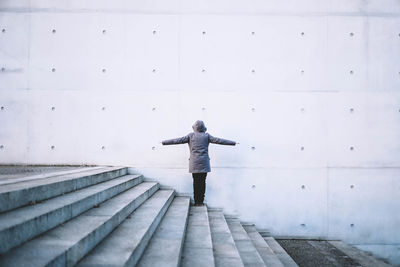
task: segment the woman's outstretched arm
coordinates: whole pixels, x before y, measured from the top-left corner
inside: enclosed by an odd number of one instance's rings
[[[214,137],[213,136],[209,134],[209,142],[212,143],[223,145],[236,145],[236,142],[234,141],[229,140],[220,138]]]
[[[189,135],[188,135],[178,138],[166,140],[162,141],[163,146],[164,145],[168,145],[181,144],[188,143],[189,141]]]

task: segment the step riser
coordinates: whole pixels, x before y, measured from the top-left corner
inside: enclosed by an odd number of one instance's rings
[[[160,186],[157,184],[137,198],[131,202],[126,206],[119,212],[102,225],[96,229],[90,234],[82,239],[76,244],[61,255],[45,266],[74,266],[91,250],[109,234],[133,212],[137,208],[143,203],[157,191]]]
[[[0,247],[0,253],[4,253],[28,240],[65,222],[70,219],[75,217],[96,205],[101,203],[129,189],[143,181],[143,177],[135,178],[120,184],[116,185],[96,194],[87,197],[77,202],[70,204],[46,214],[42,215],[20,224],[0,232],[0,240],[2,240]]]
[[[138,262],[150,240],[165,214],[172,201],[174,197],[174,194],[171,194],[171,196],[165,204],[161,210],[159,214],[158,214],[143,238],[142,239],[139,246],[134,251],[129,259],[123,266],[135,266]]]
[[[127,174],[127,168],[122,168],[113,170],[92,175],[84,176],[77,178],[57,182],[49,184],[35,186],[30,188],[1,193],[0,194],[0,212],[4,212],[10,210],[27,205],[33,202],[41,201],[83,188],[102,182],[122,176]]]

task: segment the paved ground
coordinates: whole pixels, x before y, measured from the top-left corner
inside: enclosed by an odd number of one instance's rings
[[[53,172],[70,170],[84,167],[88,167],[86,166],[16,166],[4,165],[0,165],[0,179],[6,179],[19,177],[24,176],[30,176],[48,173]]]
[[[347,256],[342,252],[330,244],[326,241],[302,240],[293,240],[283,239],[281,240],[277,240],[280,245],[284,248],[297,264],[301,267],[318,267],[322,266],[327,267],[361,267],[359,264]]]

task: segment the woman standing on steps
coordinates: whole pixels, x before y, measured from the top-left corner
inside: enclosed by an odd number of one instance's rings
[[[204,201],[205,187],[206,186],[205,181],[207,173],[211,171],[210,166],[210,159],[208,153],[208,149],[209,143],[212,143],[224,145],[233,145],[240,144],[236,142],[211,136],[210,134],[206,133],[207,128],[205,126],[203,121],[197,120],[192,127],[194,131],[183,137],[173,139],[165,140],[161,142],[164,145],[168,145],[181,144],[188,143],[190,151],[189,166],[189,172],[192,173],[193,179],[193,186],[195,206],[202,206]]]

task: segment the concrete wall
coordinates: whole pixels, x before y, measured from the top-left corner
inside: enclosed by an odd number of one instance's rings
[[[338,238],[370,248],[379,254],[399,262],[400,182],[400,0],[351,1],[345,0],[262,1],[216,0],[122,1],[22,1],[1,0],[0,7],[0,164],[107,164],[133,166],[132,172],[140,172],[184,192],[191,192],[191,177],[188,173],[188,149],[186,145],[162,147],[159,142],[164,139],[187,135],[195,119],[203,119],[211,134],[241,142],[237,147],[210,145],[210,155],[213,171],[208,175],[207,201],[211,206],[223,206],[227,212],[238,213],[243,220],[252,221],[278,235]]]

